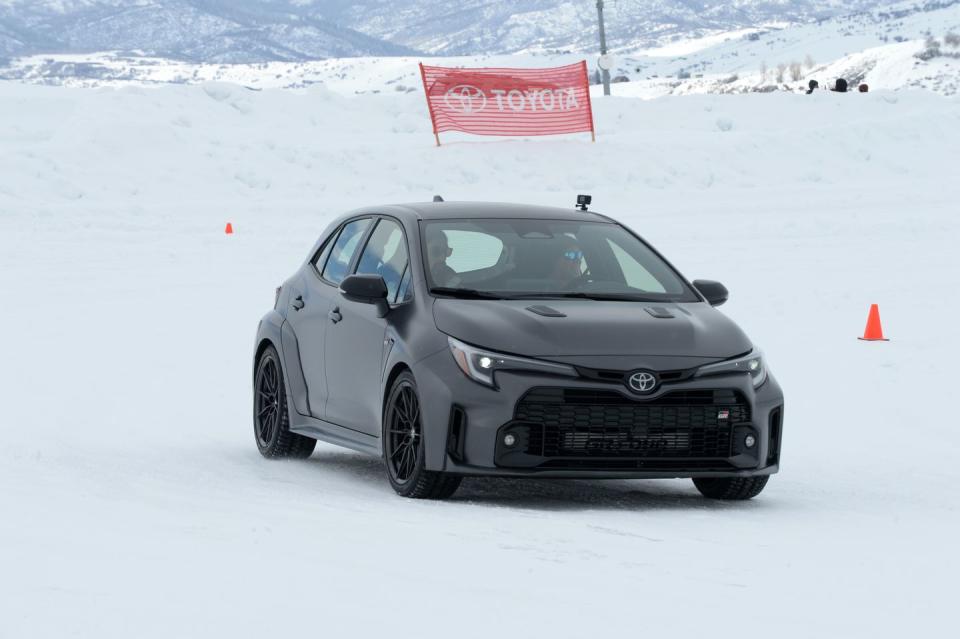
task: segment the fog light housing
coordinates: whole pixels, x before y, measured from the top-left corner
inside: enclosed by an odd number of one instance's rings
[[[504,445],[508,447],[512,447],[516,444],[517,440],[516,436],[509,433],[504,436],[503,441]]]
[[[752,435],[747,435],[744,440],[744,444],[748,449],[753,448],[756,444],[756,438]]]

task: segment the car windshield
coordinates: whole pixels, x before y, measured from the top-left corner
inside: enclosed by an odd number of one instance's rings
[[[620,225],[601,222],[533,219],[426,220],[421,226],[427,275],[433,294],[455,297],[508,299],[566,297],[576,298],[663,302],[695,302],[700,300],[679,275],[648,246]]]

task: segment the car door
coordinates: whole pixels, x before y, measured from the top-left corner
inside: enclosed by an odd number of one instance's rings
[[[293,328],[307,390],[309,410],[313,417],[325,419],[329,390],[325,362],[327,341],[330,324],[330,310],[339,299],[338,285],[348,273],[364,237],[372,222],[370,217],[349,221],[337,231],[313,260],[311,269],[305,269],[303,277],[291,293],[290,299],[292,307],[287,314],[287,320]]]
[[[328,327],[326,350],[326,373],[329,391],[326,419],[336,424],[375,436],[380,436],[381,405],[380,386],[385,359],[391,344],[386,338],[390,312],[385,318],[378,317],[375,305],[349,301],[341,295],[331,310],[332,325]],[[382,275],[387,286],[388,300],[392,306],[409,301],[409,262],[406,238],[400,223],[390,218],[380,218],[368,239],[354,269],[354,273]]]

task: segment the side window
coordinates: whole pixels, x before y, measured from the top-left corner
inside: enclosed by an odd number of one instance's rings
[[[313,260],[313,264],[318,274],[320,274],[323,269],[335,240],[340,230],[336,229],[327,239],[316,255]]]
[[[343,229],[333,245],[323,270],[322,277],[332,283],[337,285],[346,277],[352,259],[365,232],[371,221],[368,217],[348,223]]]
[[[381,219],[371,235],[369,240],[361,255],[356,274],[370,274],[382,276],[387,286],[388,294],[387,300],[395,300],[408,265],[408,255],[403,232],[398,223],[388,219]]]
[[[650,273],[643,265],[620,246],[608,238],[608,242],[615,258],[621,269],[627,285],[632,288],[647,292],[665,293],[666,289],[661,282]]]
[[[395,303],[401,303],[406,302],[412,299],[413,295],[411,284],[411,271],[409,263],[402,277],[395,301]]]

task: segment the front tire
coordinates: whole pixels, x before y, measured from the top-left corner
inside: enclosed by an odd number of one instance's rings
[[[306,459],[312,454],[317,440],[290,432],[289,427],[289,415],[281,363],[277,352],[273,346],[268,346],[263,352],[257,365],[254,388],[254,434],[258,449],[265,458],[285,458]]]
[[[697,478],[692,480],[702,495],[711,499],[728,500],[749,500],[760,494],[769,480],[769,476],[756,476],[752,477],[714,478]]]
[[[424,466],[424,442],[419,399],[416,383],[412,374],[406,371],[398,376],[390,391],[383,420],[382,432],[383,452],[389,480],[395,491],[401,496],[419,499],[445,499],[452,496],[462,482],[460,476],[426,470]]]

